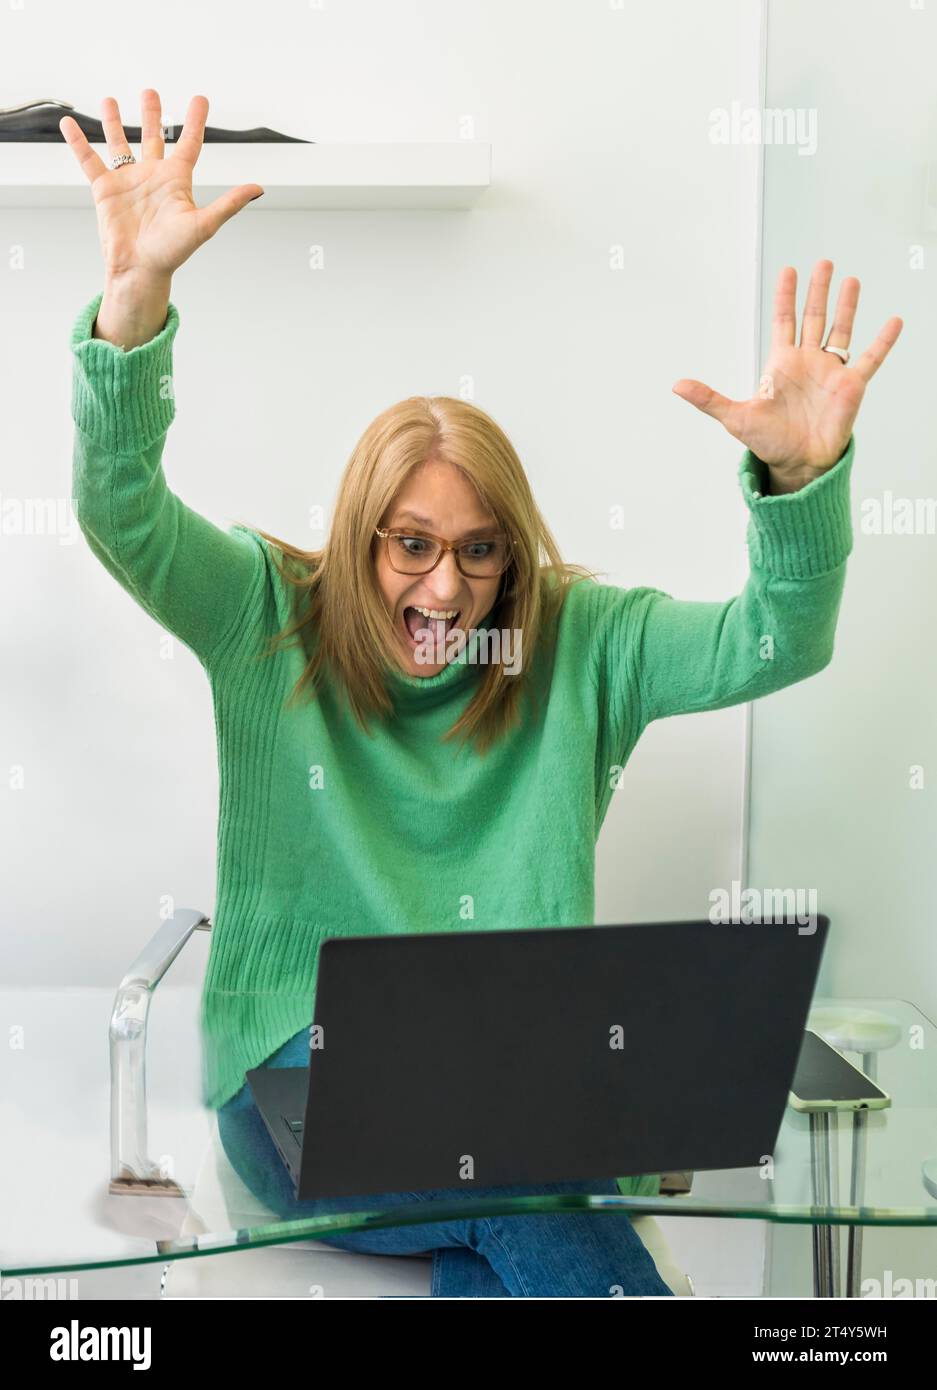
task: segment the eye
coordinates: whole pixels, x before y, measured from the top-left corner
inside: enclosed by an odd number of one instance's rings
[[[476,541],[467,544],[461,547],[462,552],[467,558],[474,559],[485,558],[491,554],[495,547],[496,542],[490,541]]]
[[[426,549],[432,549],[432,543],[422,537],[399,535],[394,537],[394,544],[406,554],[419,555],[426,553]]]

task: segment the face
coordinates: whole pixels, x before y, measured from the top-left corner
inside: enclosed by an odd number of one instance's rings
[[[456,617],[446,623],[446,632],[455,626],[466,634],[490,613],[498,594],[503,576],[484,578],[467,577],[460,572],[454,551],[445,552],[433,570],[421,575],[400,574],[390,566],[385,542],[378,542],[376,569],[379,586],[392,617],[401,668],[411,675],[429,677],[445,668],[446,659],[427,663],[414,659],[421,639],[413,637],[406,623],[407,609],[416,606],[440,612],[458,611]],[[412,471],[382,518],[381,526],[444,537],[452,544],[473,539],[472,532],[489,537],[502,529],[483,505],[474,489],[462,473],[451,464],[431,460]],[[415,629],[436,628],[425,616],[416,620],[409,614]]]

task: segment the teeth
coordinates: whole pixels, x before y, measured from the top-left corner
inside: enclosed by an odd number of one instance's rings
[[[455,617],[460,610],[432,610],[415,605],[412,605],[418,612],[427,617],[433,619],[447,619]]]

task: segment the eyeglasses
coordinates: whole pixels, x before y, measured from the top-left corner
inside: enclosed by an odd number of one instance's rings
[[[414,575],[425,574],[434,569],[445,551],[455,551],[458,569],[465,577],[480,578],[495,577],[504,572],[510,563],[512,555],[512,544],[509,538],[503,535],[463,542],[457,546],[450,544],[443,538],[420,532],[412,532],[375,527],[376,534],[383,539],[390,566],[397,572]]]

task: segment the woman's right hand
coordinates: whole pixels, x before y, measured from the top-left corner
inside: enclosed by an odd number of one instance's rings
[[[209,103],[203,95],[191,98],[181,136],[165,159],[159,94],[153,89],[146,89],[141,96],[141,159],[111,170],[104,164],[73,117],[64,116],[58,125],[92,187],[105,266],[106,283],[95,332],[127,348],[148,340],[165,322],[172,274],[228,220],[264,190],[257,184],[238,185],[200,209],[192,196],[192,172],[201,150]],[[130,152],[115,99],[106,97],[102,103],[102,123],[110,157]]]

